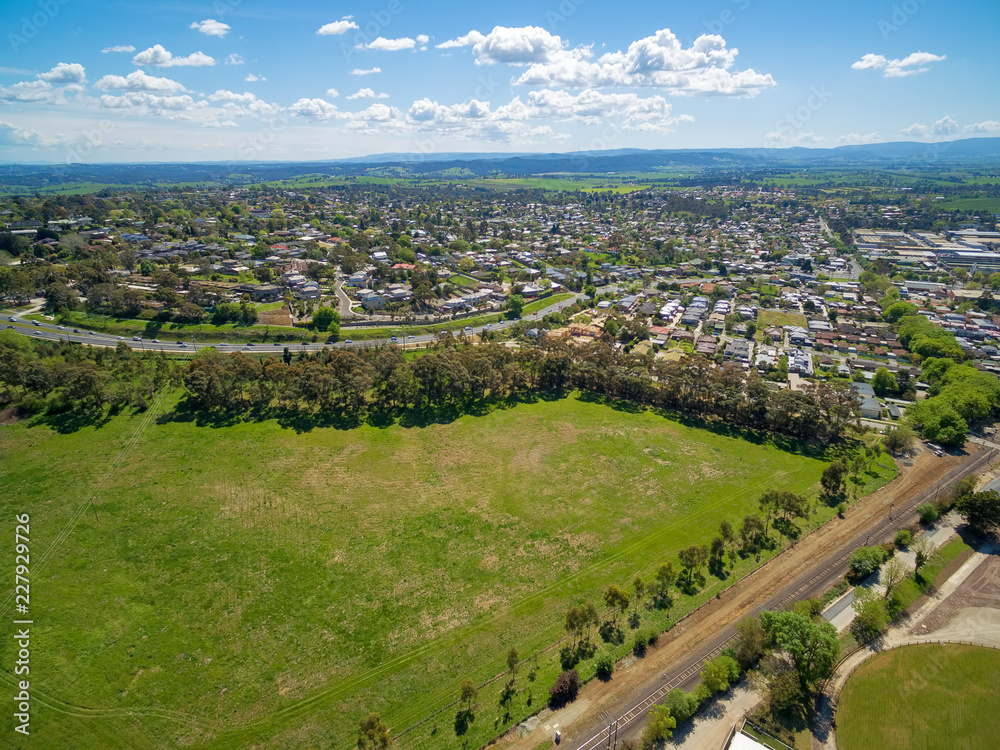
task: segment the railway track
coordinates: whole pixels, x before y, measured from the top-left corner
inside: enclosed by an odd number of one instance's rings
[[[757,614],[765,610],[779,611],[798,600],[820,592],[841,577],[846,570],[849,557],[858,547],[865,546],[870,540],[879,541],[889,538],[899,526],[909,523],[914,518],[916,506],[933,501],[939,494],[970,474],[976,473],[986,466],[996,453],[991,449],[986,449],[971,462],[955,468],[933,484],[910,498],[891,515],[884,518],[865,532],[859,534],[821,567],[772,596],[756,609]],[[607,727],[577,746],[577,750],[595,750],[602,747],[612,747],[620,731],[639,720],[672,690],[685,685],[698,675],[706,662],[715,658],[736,639],[735,625],[729,625],[707,643],[704,649],[690,658],[672,676],[668,672],[662,676],[669,679],[616,719],[609,721]]]

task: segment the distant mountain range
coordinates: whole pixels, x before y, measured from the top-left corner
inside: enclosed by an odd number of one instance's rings
[[[560,153],[441,153],[437,154],[393,153],[337,160],[301,162],[224,162],[125,164],[0,164],[0,186],[42,189],[83,182],[128,186],[145,186],[163,183],[194,182],[218,182],[240,184],[293,178],[305,175],[351,176],[372,175],[410,177],[468,177],[494,175],[524,176],[551,173],[616,173],[655,172],[671,168],[687,168],[699,171],[753,172],[793,168],[940,168],[946,165],[1000,166],[1000,138],[973,138],[936,143],[900,142],[843,146],[835,148],[697,149],[669,149],[655,150],[625,149]]]

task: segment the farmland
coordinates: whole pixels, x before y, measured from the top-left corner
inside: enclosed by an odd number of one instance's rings
[[[896,649],[875,657],[859,668],[847,683],[840,699],[837,720],[837,743],[844,750],[858,750],[877,747],[886,750],[947,747],[980,750],[996,747],[994,719],[1000,707],[996,687],[1000,679],[1000,652],[974,646],[947,644],[927,644]]]
[[[13,424],[0,428],[4,512],[31,514],[33,554],[42,554],[79,507],[89,509],[44,568],[33,572],[33,682],[38,700],[32,742],[42,746],[113,747],[347,747],[363,712],[379,711],[399,737],[401,747],[480,746],[516,720],[538,709],[560,666],[553,645],[563,636],[562,616],[569,603],[598,599],[609,582],[626,586],[637,571],[647,576],[684,546],[710,541],[723,517],[735,522],[756,509],[756,498],[767,486],[813,494],[825,463],[821,458],[678,423],[653,411],[631,410],[574,397],[539,401],[446,422],[343,430],[289,419],[255,421],[168,411],[137,435],[142,416],[121,416],[85,426],[49,417],[46,425]],[[664,627],[729,584],[710,575],[700,596],[680,599],[670,611],[643,610],[643,627]],[[510,645],[526,660],[516,695],[506,715],[498,706],[500,683],[483,684],[503,670]],[[465,677],[482,685],[476,719],[457,740],[453,702]],[[813,526],[834,512],[825,507],[806,524]],[[736,563],[738,576],[755,564],[752,558]]]

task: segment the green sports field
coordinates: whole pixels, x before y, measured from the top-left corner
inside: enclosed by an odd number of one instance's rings
[[[170,747],[350,747],[360,715],[374,709],[387,720],[402,747],[477,747],[541,706],[559,668],[556,648],[567,604],[592,599],[610,582],[628,586],[637,571],[647,576],[684,546],[710,541],[723,517],[735,522],[755,509],[759,492],[770,486],[801,492],[813,491],[826,462],[803,454],[691,427],[646,410],[636,413],[574,397],[525,404],[442,423],[346,429],[318,427],[306,418],[255,422],[156,413],[144,430],[142,414],[92,423],[64,421],[32,426],[24,422],[0,427],[0,483],[4,516],[31,515],[32,735],[25,747],[123,748]],[[453,705],[463,678],[481,684],[502,672],[512,644],[526,660],[509,710],[497,706],[502,679],[481,688],[476,718],[457,738]],[[643,613],[643,627],[662,627],[728,585],[710,575],[700,597],[684,597],[669,611]],[[42,556],[64,530],[66,536],[43,565]],[[752,558],[738,564],[741,576],[754,565]],[[810,526],[834,512],[824,508]],[[526,675],[537,661],[535,681]]]
[[[895,649],[875,657],[860,667],[850,678],[841,694],[837,715],[837,742],[841,750],[936,750],[946,748],[957,750],[994,750],[997,746],[996,718],[1000,710],[1000,651],[973,646],[949,644],[928,644]]]

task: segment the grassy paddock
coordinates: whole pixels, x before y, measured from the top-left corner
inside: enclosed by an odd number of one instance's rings
[[[92,493],[100,519],[86,514],[44,568],[33,570],[32,685],[40,699],[33,717],[33,746],[94,748],[351,746],[361,715],[378,710],[396,733],[418,724],[398,741],[403,748],[478,747],[542,705],[560,667],[557,652],[565,609],[573,602],[596,600],[609,582],[628,586],[636,571],[647,577],[685,546],[710,542],[722,517],[738,523],[768,486],[813,494],[826,461],[819,457],[684,424],[661,414],[572,397],[528,403],[474,417],[342,430],[295,416],[249,422],[236,417],[168,413],[141,433],[124,461],[101,482],[102,476],[134,434],[141,417],[122,416],[92,424],[55,417],[0,427],[0,504],[8,515],[30,512],[33,550],[44,551]],[[453,705],[465,677],[482,684],[504,671],[507,650],[514,645],[525,660],[508,712],[499,706],[502,679],[484,686],[471,724],[456,724]],[[724,580],[706,573],[703,591],[664,610],[640,609],[641,627],[661,630],[760,564],[750,557]],[[826,521],[834,511],[822,506],[802,530]],[[632,632],[625,624],[622,644],[609,646],[622,656],[631,646]],[[105,708],[100,717],[82,715],[78,705]],[[593,659],[579,665],[585,679],[593,674]]]
[[[1000,680],[1000,651],[972,646],[949,644],[927,644],[894,649],[875,657],[860,667],[849,679],[840,698],[837,716],[837,744],[843,750],[909,750],[913,748],[962,748],[966,750],[991,750],[996,747],[995,718],[1000,710],[1000,696],[997,691]]]
[[[808,323],[806,316],[801,313],[797,312],[768,309],[760,309],[758,312],[758,326],[762,328],[769,326],[775,326],[782,327],[788,325],[793,326],[806,327]]]

